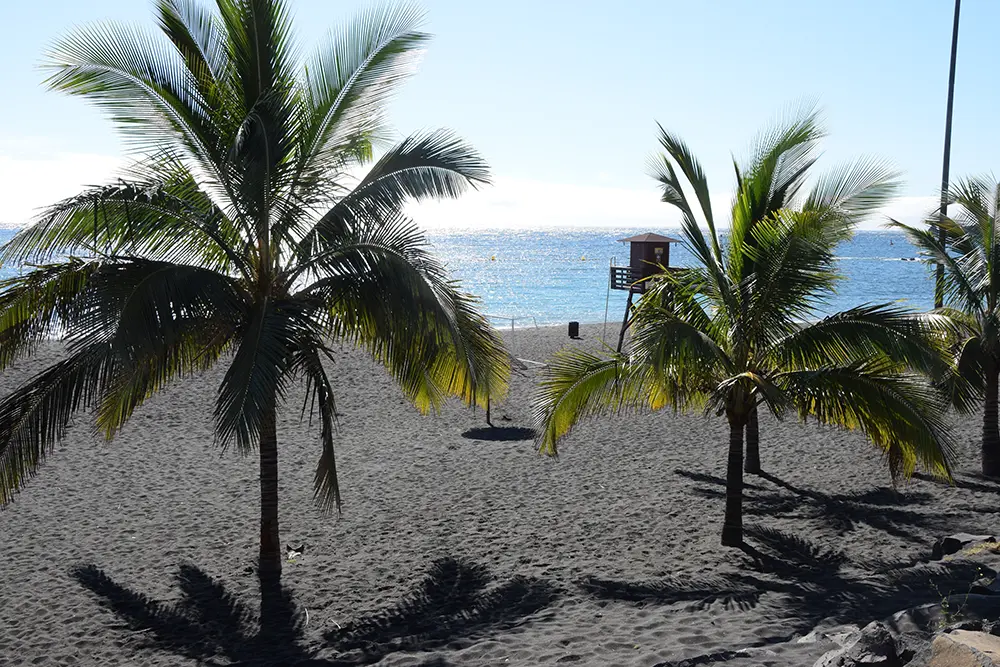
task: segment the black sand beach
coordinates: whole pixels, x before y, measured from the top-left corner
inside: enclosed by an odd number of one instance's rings
[[[530,440],[504,440],[507,431],[462,434],[485,426],[485,415],[451,403],[439,417],[419,416],[385,374],[359,354],[346,350],[333,370],[340,415],[337,455],[345,502],[343,516],[323,516],[312,503],[312,475],[319,452],[318,429],[300,421],[301,389],[293,393],[279,425],[282,544],[305,550],[285,566],[284,578],[301,620],[287,635],[258,643],[244,614],[257,611],[257,581],[251,570],[258,545],[258,462],[213,447],[211,412],[221,370],[176,385],[150,400],[113,444],[97,439],[86,419],[79,419],[69,436],[12,505],[0,513],[0,665],[114,665],[283,664],[416,666],[577,664],[584,665],[810,665],[833,644],[794,641],[816,628],[867,621],[968,588],[977,575],[960,567],[907,567],[929,557],[935,538],[957,531],[986,532],[997,527],[1000,486],[976,478],[980,416],[960,419],[960,485],[954,488],[917,478],[896,493],[876,453],[858,435],[762,417],[762,459],[768,478],[747,478],[746,520],[757,557],[719,546],[726,436],[722,419],[664,414],[587,422],[563,442],[559,461],[538,457]],[[594,345],[600,326],[583,328],[583,341],[569,341],[563,327],[518,331],[512,340],[516,356],[543,361],[561,345]],[[509,400],[493,409],[493,422],[502,428],[530,427],[530,394],[538,372],[533,367],[514,379]],[[3,394],[59,354],[55,345],[0,378]]]

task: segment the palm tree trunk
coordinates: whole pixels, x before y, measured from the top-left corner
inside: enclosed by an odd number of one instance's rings
[[[759,452],[759,434],[758,411],[756,406],[751,411],[749,415],[746,427],[746,451],[744,471],[749,474],[759,475],[761,472],[761,468]]]
[[[723,530],[722,535],[722,545],[737,547],[743,545],[742,514],[743,472],[743,444],[744,424],[730,417],[730,436],[727,471],[726,504]]]
[[[960,11],[960,0],[955,0],[953,28],[951,47],[944,143],[940,215],[942,223],[947,214],[951,144],[957,51],[959,33]],[[943,307],[944,289],[944,264],[937,262],[935,276],[935,308]],[[947,237],[943,226],[938,224],[938,240],[942,247],[946,245]]]
[[[261,592],[261,624],[263,629],[273,624],[279,617],[282,604],[282,597],[280,580],[282,567],[280,548],[278,512],[278,466],[275,406],[266,411],[261,428],[260,445],[260,484],[261,506],[259,566],[258,568]]]
[[[1000,429],[998,429],[998,389],[1000,369],[995,359],[989,359],[984,365],[986,392],[985,397],[982,443],[982,473],[987,476],[994,477],[1000,477]]]

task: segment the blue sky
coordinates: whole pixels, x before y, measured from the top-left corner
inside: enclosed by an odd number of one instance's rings
[[[760,127],[789,105],[809,99],[820,103],[830,131],[822,164],[829,166],[862,153],[883,156],[905,171],[907,186],[892,214],[914,217],[931,203],[939,183],[952,12],[952,0],[788,0],[620,1],[424,0],[428,28],[435,36],[419,72],[394,101],[391,118],[401,136],[417,129],[447,126],[471,141],[493,165],[497,186],[457,204],[421,207],[418,218],[428,226],[658,225],[669,215],[644,171],[645,158],[655,149],[655,120],[684,137],[706,165],[713,192],[724,202],[731,183],[731,153],[739,154]],[[110,176],[123,150],[109,122],[81,101],[45,91],[37,64],[46,45],[78,23],[109,19],[153,24],[149,4],[141,0],[37,0],[5,5],[4,17],[11,28],[0,46],[6,103],[0,107],[0,181],[5,191],[0,221],[23,222],[35,208]],[[1000,24],[1000,2],[968,0],[963,4],[951,171],[957,175],[992,171],[1000,143],[993,27]],[[303,39],[310,44],[362,5],[354,0],[291,0]]]

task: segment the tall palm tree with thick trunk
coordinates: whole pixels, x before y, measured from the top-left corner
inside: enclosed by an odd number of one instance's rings
[[[454,196],[489,179],[488,167],[472,148],[445,131],[418,134],[388,148],[360,179],[350,175],[373,160],[373,147],[386,133],[384,114],[387,99],[410,71],[428,36],[419,31],[420,14],[408,6],[383,6],[364,11],[309,56],[301,57],[285,4],[279,0],[218,0],[214,11],[189,0],[158,0],[155,5],[161,35],[113,23],[80,28],[54,45],[47,58],[50,88],[85,98],[107,112],[136,150],[134,164],[119,181],[55,204],[3,248],[2,261],[32,268],[0,285],[0,368],[32,353],[40,340],[56,335],[66,340],[69,354],[0,402],[0,504],[9,501],[68,429],[75,412],[93,408],[99,430],[112,438],[147,398],[171,382],[219,363],[226,365],[214,412],[218,444],[260,456],[260,573],[263,619],[278,613],[282,557],[279,540],[277,415],[293,382],[303,382],[318,418],[320,447],[315,478],[315,496],[326,510],[341,504],[334,454],[334,384],[325,367],[337,340],[363,348],[384,365],[420,410],[434,409],[450,394],[479,405],[505,391],[509,363],[500,340],[428,251],[424,237],[402,211],[407,201]]]
[[[961,379],[984,398],[981,458],[983,475],[1000,478],[1000,429],[998,425],[998,388],[1000,384],[1000,219],[1000,184],[991,178],[981,177],[961,180],[951,190],[948,202],[958,208],[957,215],[942,219],[935,218],[932,229],[920,228],[893,221],[892,226],[905,232],[910,241],[925,255],[931,268],[943,268],[944,307],[936,311],[953,321],[955,366]],[[952,394],[960,409],[970,409],[975,405],[967,399],[968,392]]]
[[[895,173],[868,159],[822,177],[794,207],[786,206],[763,217],[742,213],[750,201],[738,190],[727,244],[719,240],[704,171],[682,141],[661,129],[660,141],[666,152],[657,158],[655,174],[667,201],[681,210],[683,239],[697,266],[652,279],[635,309],[632,340],[623,354],[606,357],[577,350],[557,354],[541,383],[535,407],[541,452],[556,454],[558,440],[585,416],[647,410],[703,411],[725,417],[729,426],[726,505],[721,543],[728,546],[742,546],[742,498],[745,430],[755,410],[762,407],[780,418],[788,413],[862,432],[886,454],[893,476],[910,474],[919,463],[938,474],[949,475],[948,455],[953,443],[946,427],[944,400],[924,377],[944,375],[949,368],[936,333],[940,324],[935,316],[918,316],[891,305],[865,305],[809,323],[837,284],[835,247],[850,236],[857,221],[886,202],[895,189]],[[814,117],[797,117],[764,138],[775,145],[813,131]],[[812,163],[805,150],[796,164],[784,165],[788,177]],[[679,178],[678,171],[692,188],[700,218]],[[759,155],[781,155],[781,150],[765,149]],[[795,182],[795,178],[771,178],[772,183]]]

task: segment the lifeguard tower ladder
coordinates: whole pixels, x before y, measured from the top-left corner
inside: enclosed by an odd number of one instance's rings
[[[619,242],[630,244],[630,266],[610,266],[610,289],[629,291],[617,347],[619,353],[623,346],[625,333],[630,323],[629,318],[633,305],[634,295],[644,292],[646,283],[645,278],[662,273],[664,268],[672,270],[669,266],[670,244],[682,242],[677,239],[654,233],[647,233],[619,240]]]

